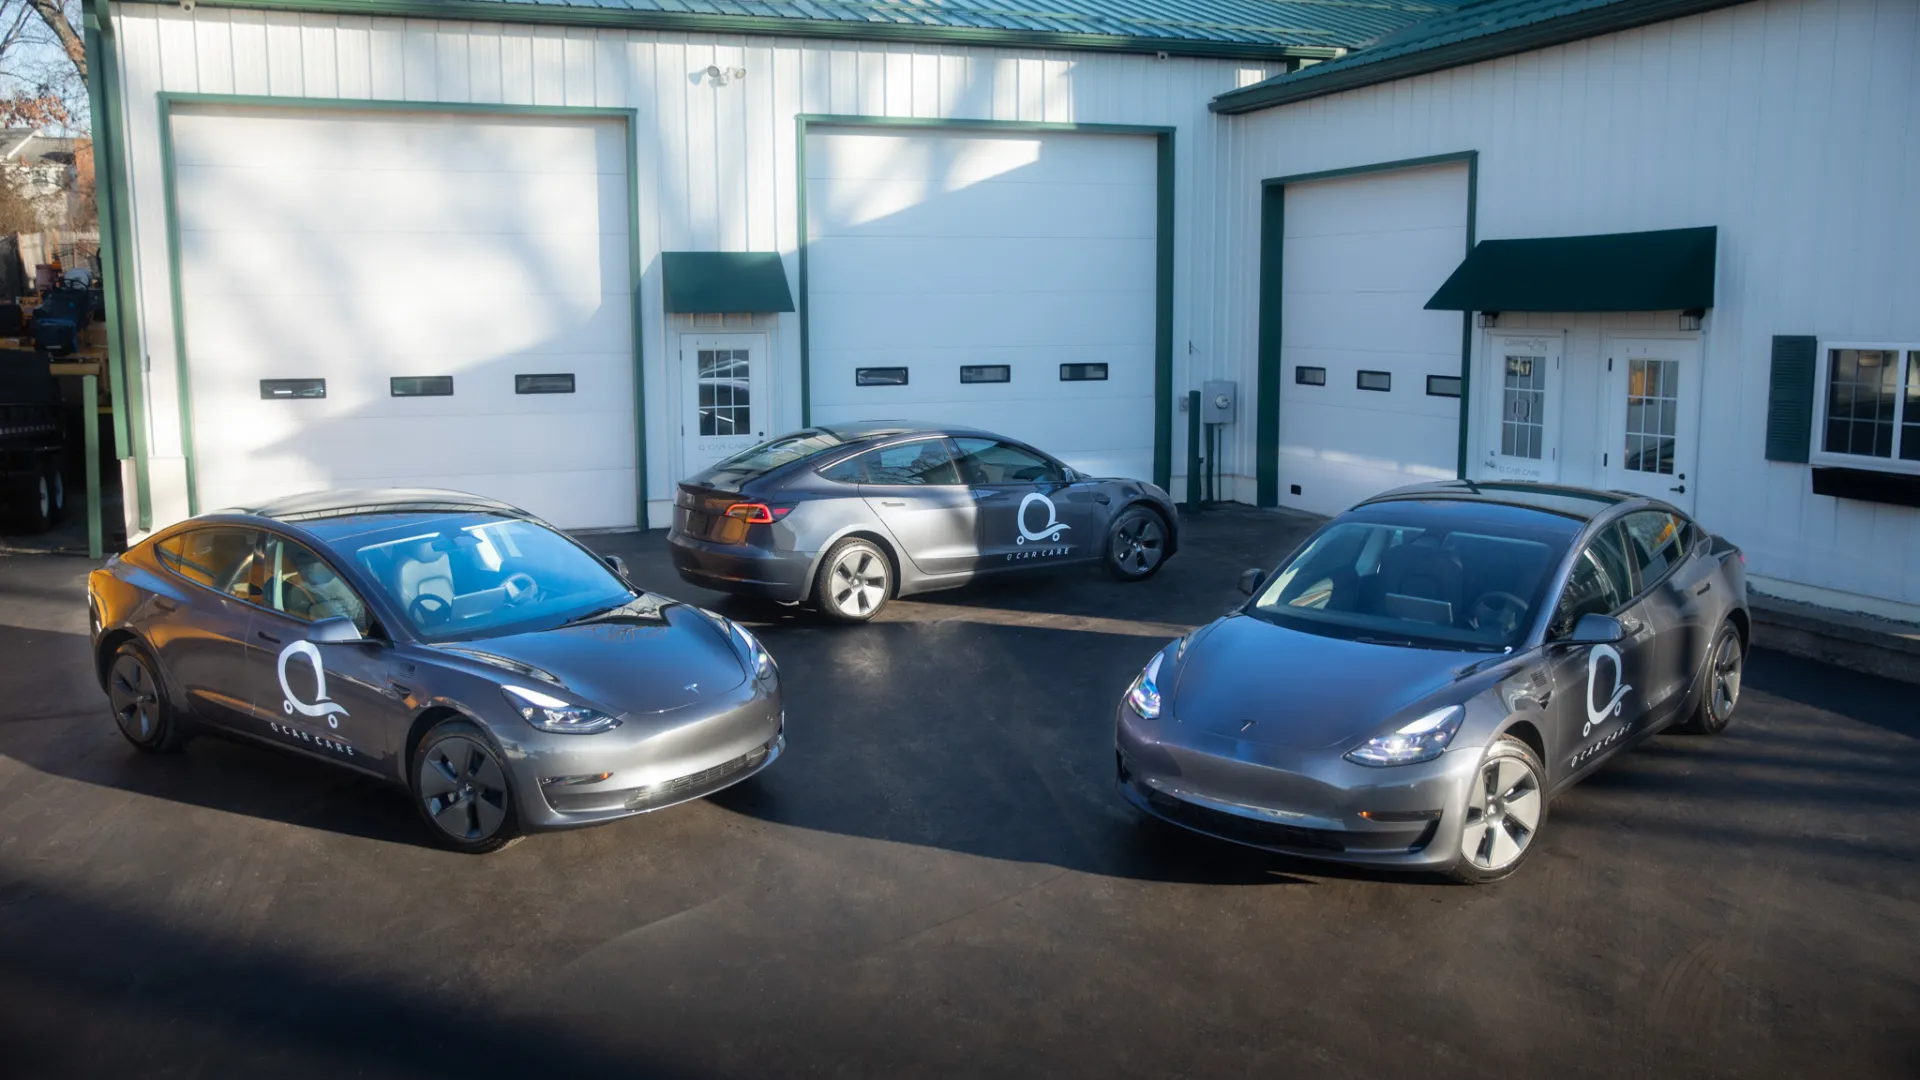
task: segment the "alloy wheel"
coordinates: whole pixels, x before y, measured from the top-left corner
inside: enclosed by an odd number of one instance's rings
[[[1135,575],[1145,574],[1159,564],[1164,554],[1165,531],[1159,522],[1150,516],[1140,515],[1122,521],[1114,536],[1113,557],[1116,566]]]
[[[109,676],[109,700],[117,722],[128,738],[144,744],[152,738],[159,725],[157,685],[145,664],[134,655],[121,655],[115,661]]]
[[[843,554],[831,568],[829,580],[829,596],[836,609],[847,616],[866,617],[883,603],[887,592],[887,569],[882,556],[870,549],[855,547]]]
[[[419,776],[419,793],[429,816],[436,825],[455,838],[471,841],[482,841],[494,835],[506,820],[508,793],[504,773],[489,749],[479,742],[462,736],[451,736],[434,745],[425,756]]]
[[[1536,834],[1544,804],[1537,775],[1516,757],[1495,757],[1484,763],[1470,796],[1465,827],[1462,836],[1462,853],[1473,866],[1482,870],[1502,870],[1518,861]]]
[[[1737,702],[1741,687],[1743,657],[1737,634],[1727,633],[1721,637],[1713,662],[1711,707],[1714,721],[1722,726],[1728,721]]]

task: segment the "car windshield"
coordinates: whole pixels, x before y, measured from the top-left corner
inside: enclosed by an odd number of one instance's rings
[[[357,537],[346,543],[360,567],[420,636],[433,642],[496,636],[555,626],[630,602],[635,594],[602,561],[551,528],[529,521],[482,515],[461,515]]]
[[[1287,627],[1309,633],[1407,646],[1496,651],[1519,645],[1531,626],[1553,572],[1576,530],[1574,523],[1551,520],[1529,528],[1526,519],[1549,517],[1525,512],[1490,516],[1451,516],[1428,507],[1411,514],[1371,507],[1328,526],[1286,564],[1248,606],[1248,612]]]

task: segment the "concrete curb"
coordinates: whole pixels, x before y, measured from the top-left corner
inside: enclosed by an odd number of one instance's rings
[[[1754,622],[1754,644],[1851,670],[1909,683],[1920,684],[1920,627],[1786,600],[1753,592],[1749,599]]]

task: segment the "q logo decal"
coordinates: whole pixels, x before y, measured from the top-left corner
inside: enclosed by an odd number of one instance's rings
[[[1057,522],[1055,504],[1044,494],[1036,491],[1028,493],[1021,501],[1016,518],[1019,535],[1017,544],[1048,542],[1056,541],[1060,533],[1069,529],[1069,525]],[[1029,531],[1027,524],[1027,513],[1029,506],[1037,502],[1046,508],[1046,521],[1038,531]]]
[[[311,642],[300,640],[288,644],[280,653],[278,659],[278,679],[284,695],[283,710],[290,715],[297,713],[309,717],[325,717],[330,728],[338,728],[337,716],[349,715],[344,707],[328,699],[326,689],[326,678],[320,652]],[[288,661],[295,656],[304,656],[309,660],[314,670],[316,683],[316,701],[311,704],[302,701],[288,683]]]
[[[1633,687],[1622,683],[1623,671],[1621,657],[1615,649],[1605,644],[1597,644],[1592,646],[1588,656],[1588,683],[1586,704],[1588,719],[1582,728],[1582,737],[1587,736],[1611,716],[1617,716],[1621,713],[1623,700]],[[1599,662],[1603,657],[1611,662],[1613,686],[1610,699],[1596,709],[1595,694],[1599,681]]]

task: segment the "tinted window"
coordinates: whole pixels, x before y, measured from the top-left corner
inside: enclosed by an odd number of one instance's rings
[[[822,470],[822,475],[839,482],[899,485],[954,485],[961,482],[944,439],[921,440],[870,450]]]
[[[1547,530],[1518,530],[1472,519],[1453,521],[1433,514],[1418,524],[1344,519],[1327,527],[1279,571],[1251,607],[1253,613],[1293,628],[1324,635],[1431,646],[1498,649],[1518,643],[1530,626],[1553,566],[1565,548],[1565,538]]]
[[[362,634],[368,633],[370,622],[365,604],[325,560],[303,545],[270,534],[266,539],[261,603],[302,622],[338,617],[349,617]]]
[[[1551,632],[1556,637],[1567,635],[1580,617],[1588,613],[1615,614],[1631,599],[1634,591],[1629,568],[1629,558],[1620,527],[1616,524],[1608,527],[1585,546],[1577,557],[1556,610]]]
[[[744,479],[763,474],[779,467],[840,445],[842,440],[826,431],[808,430],[783,436],[758,444],[736,454],[713,467],[708,474],[716,476],[723,474],[732,479]]]
[[[1673,513],[1662,511],[1643,511],[1627,515],[1623,523],[1628,542],[1628,548],[1638,570],[1643,587],[1661,579],[1686,555],[1689,543],[1689,528],[1685,520]]]
[[[1064,472],[1057,464],[1029,450],[993,440],[974,438],[959,438],[954,441],[959,451],[959,469],[966,483],[985,485],[1014,483],[1061,482],[1065,480]]]
[[[168,538],[155,546],[162,565],[185,578],[220,592],[249,598],[250,571],[258,534],[251,530],[238,528],[209,528],[190,531]]]

